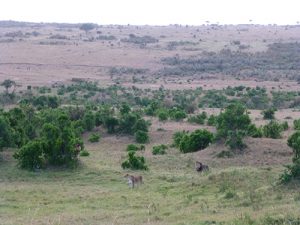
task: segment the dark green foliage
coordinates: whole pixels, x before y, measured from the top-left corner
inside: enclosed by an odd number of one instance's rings
[[[189,134],[185,132],[179,132],[175,133],[173,137],[174,145],[179,148],[180,151],[184,153],[193,152],[204,149],[209,146],[210,143],[212,143],[214,137],[212,133],[204,129],[202,130],[198,129],[200,130],[196,130],[190,134]]]
[[[300,119],[296,120],[293,121],[295,131],[296,130],[300,130]]]
[[[261,127],[257,128],[254,124],[250,124],[247,131],[247,135],[254,138],[259,138],[263,137],[263,131]]]
[[[272,99],[273,106],[279,108],[283,108],[294,107],[297,105],[293,105],[293,102],[296,100],[297,92],[286,92],[280,91],[276,92],[272,91],[271,93],[273,98]]]
[[[99,142],[100,138],[100,134],[94,133],[90,135],[89,140],[90,142],[94,143],[95,142]]]
[[[288,143],[287,141],[289,148],[290,146],[293,150],[294,155],[294,159],[296,160],[300,159],[300,131],[296,131],[295,133],[288,138]]]
[[[282,123],[281,126],[283,131],[285,131],[289,129],[289,126],[287,121],[286,121]]]
[[[74,125],[71,121],[67,113],[61,110],[55,109],[56,110],[51,109],[43,110],[37,114],[29,108],[24,108],[22,112],[24,112],[23,114],[15,113],[19,111],[14,110],[10,115],[20,119],[17,122],[23,124],[25,133],[19,131],[19,135],[24,135],[25,143],[20,145],[21,149],[18,150],[15,155],[21,167],[31,169],[29,165],[36,165],[36,163],[38,156],[42,155],[43,161],[43,166],[52,165],[68,165],[71,163],[76,162],[79,151],[83,149],[83,142],[75,135]],[[29,148],[33,146],[40,150],[34,155]],[[26,121],[22,122],[23,115]],[[31,138],[33,141],[28,142]],[[80,149],[77,148],[79,144]],[[13,126],[17,128],[17,125]]]
[[[245,131],[240,131],[241,130],[237,131],[232,131],[228,132],[228,136],[227,136],[225,144],[231,149],[237,149],[241,150],[247,147],[245,143],[244,144],[243,139],[245,135]]]
[[[275,119],[275,113],[276,109],[272,108],[268,109],[267,109],[263,111],[262,110],[263,117],[264,119],[268,119],[270,120]]]
[[[153,146],[152,153],[154,155],[162,155],[166,154],[166,150],[168,147],[166,145],[162,144],[161,145]]]
[[[104,124],[108,131],[108,133],[114,133],[116,132],[116,128],[119,124],[119,120],[117,118],[113,117],[107,117],[104,122]]]
[[[79,28],[81,30],[85,30],[83,31],[87,32],[96,28],[98,26],[96,24],[90,23],[86,23],[82,24]]]
[[[178,148],[179,148],[181,140],[182,140],[184,136],[188,135],[188,132],[186,131],[179,131],[173,134],[173,145]]]
[[[145,114],[149,116],[154,116],[157,110],[159,109],[160,105],[157,101],[153,101],[146,107],[145,112]]]
[[[149,124],[148,122],[141,118],[137,120],[133,127],[133,131],[135,132],[137,131],[141,131],[148,132],[148,128]]]
[[[84,150],[80,151],[79,155],[82,157],[86,157],[90,155],[90,154],[87,150]]]
[[[121,165],[123,169],[141,170],[146,170],[149,168],[146,165],[145,158],[141,156],[136,156],[135,153],[137,152],[133,151],[129,151],[127,156],[128,158],[128,159],[124,161]]]
[[[130,144],[128,145],[126,150],[129,151],[136,151],[140,150],[140,147],[134,144]]]
[[[12,146],[14,142],[13,137],[13,131],[10,126],[8,121],[7,120],[4,116],[0,116],[0,152],[4,147],[8,147]]]
[[[46,107],[53,108],[57,108],[59,105],[59,99],[55,96],[49,96],[41,95],[43,96],[35,97],[32,100],[32,104],[39,109]]]
[[[134,133],[135,139],[137,143],[141,143],[143,144],[148,142],[149,141],[149,137],[147,132],[139,130]]]
[[[281,182],[286,183],[287,183],[294,179],[300,180],[300,131],[298,131],[296,132],[288,138],[288,143],[287,141],[288,146],[292,148],[293,150],[293,164],[289,165],[286,166],[286,169],[280,178]]]
[[[39,140],[35,140],[29,142],[25,145],[18,151],[14,154],[14,156],[18,161],[19,166],[22,168],[31,170],[36,169],[40,169],[44,167],[46,163],[45,155],[44,153],[44,149],[45,147],[43,142]]]
[[[200,108],[204,107],[213,108],[224,108],[228,103],[229,102],[227,98],[222,94],[217,91],[215,91],[209,90],[200,100],[199,106]]]
[[[90,111],[89,111],[85,113],[83,119],[83,123],[86,130],[91,131],[95,126],[95,118],[94,114]]]
[[[215,126],[216,125],[217,117],[214,115],[210,115],[207,121],[207,125],[210,126]]]
[[[131,110],[130,106],[126,103],[123,103],[120,109],[121,116],[122,115],[128,114]]]
[[[15,88],[16,84],[15,81],[9,79],[5,79],[7,80],[4,80],[1,84],[2,87],[3,85],[6,90],[6,94],[8,94],[8,89],[14,86]]]
[[[159,121],[164,121],[168,120],[169,115],[168,111],[164,109],[160,109],[159,111],[158,109],[157,115],[159,119]]]
[[[201,114],[195,116],[191,116],[188,118],[188,122],[193,123],[201,124],[201,125],[205,124],[205,119],[207,118],[207,114],[206,112],[202,112]]]
[[[73,129],[76,136],[76,137],[80,137],[84,132],[85,131],[84,126],[84,122],[83,124],[82,120],[75,120],[77,121],[72,121],[71,126],[72,124],[72,129]]]
[[[271,121],[267,124],[264,126],[263,127],[263,132],[264,136],[268,138],[277,139],[281,138],[282,126],[277,122],[273,120]]]
[[[121,119],[120,120],[120,126],[119,128],[121,132],[127,134],[131,134],[132,136],[136,130],[134,128],[135,124],[136,124],[139,117],[137,114],[133,113],[126,114],[122,115]]]
[[[184,119],[184,117],[185,119],[187,115],[186,115],[185,111],[182,110],[177,108],[174,108],[170,110],[169,114],[171,119],[176,120],[174,121],[179,121]]]
[[[247,108],[254,109],[264,109],[268,107],[269,107],[269,101],[267,93],[267,91],[265,88],[261,88],[257,86],[256,88],[248,89],[246,89],[246,93],[242,95],[241,99],[239,100],[242,102],[246,105]]]
[[[248,128],[251,122],[250,118],[247,112],[245,107],[240,104],[232,104],[227,107],[226,108],[224,112],[220,113],[220,114],[217,119],[216,123],[217,133],[217,138],[220,139],[225,139],[227,145],[232,149],[242,149],[246,146],[243,142],[244,137],[247,133]]]

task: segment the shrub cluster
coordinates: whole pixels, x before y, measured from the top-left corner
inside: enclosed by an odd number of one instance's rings
[[[212,133],[204,129],[202,130],[199,129],[189,134],[189,133],[184,131],[182,132],[176,132],[173,136],[173,142],[174,146],[179,148],[179,150],[183,153],[193,152],[204,149],[209,146],[210,143],[212,143],[214,137]]]

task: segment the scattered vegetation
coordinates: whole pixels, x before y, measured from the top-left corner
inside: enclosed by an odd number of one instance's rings
[[[154,155],[162,155],[166,154],[166,151],[168,148],[166,145],[162,144],[161,145],[153,146],[152,153]]]

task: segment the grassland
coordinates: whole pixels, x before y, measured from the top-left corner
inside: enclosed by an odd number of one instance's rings
[[[87,144],[86,148],[90,151],[90,157],[81,157],[79,167],[75,169],[51,168],[44,171],[30,172],[18,169],[15,162],[11,156],[12,150],[8,150],[3,153],[3,159],[0,166],[1,183],[0,188],[1,197],[0,214],[1,224],[92,224],[233,224],[237,223],[246,224],[253,219],[259,221],[267,217],[276,218],[285,218],[289,216],[295,220],[299,214],[300,197],[298,183],[287,186],[278,185],[278,178],[283,169],[281,165],[258,166],[254,165],[244,166],[231,165],[230,166],[215,165],[208,174],[199,174],[194,171],[194,158],[199,157],[198,153],[181,154],[175,149],[169,149],[167,155],[159,156],[152,156],[148,145],[144,154],[150,170],[146,172],[136,172],[136,174],[142,174],[145,180],[143,185],[133,190],[128,187],[123,177],[126,172],[121,169],[120,164],[125,155],[124,145],[133,141],[126,137],[105,136],[99,144]],[[212,161],[218,161],[218,158],[212,157]],[[150,144],[156,144],[154,139]]]

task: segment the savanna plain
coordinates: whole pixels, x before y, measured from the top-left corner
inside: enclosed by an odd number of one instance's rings
[[[300,224],[300,75],[300,26],[254,25],[218,25],[186,26],[180,25],[158,26],[120,26],[116,25],[31,23],[7,21],[0,21],[0,149],[0,225],[34,225],[149,224],[208,225],[214,224],[277,225]],[[129,187],[124,174],[139,175],[143,176],[143,183],[134,188]],[[196,160],[210,167],[208,171],[195,171]]]

